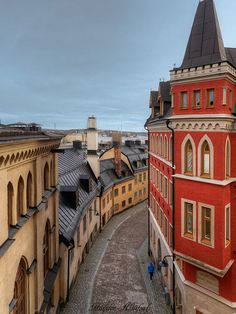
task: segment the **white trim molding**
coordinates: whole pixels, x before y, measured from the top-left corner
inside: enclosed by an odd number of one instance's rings
[[[211,140],[207,134],[205,134],[201,139],[198,145],[198,170],[197,172],[199,177],[201,176],[202,164],[202,155],[201,157],[202,146],[205,141],[208,143],[210,151],[210,171],[210,178],[213,179],[214,175],[214,147]]]
[[[193,176],[196,176],[196,148],[195,143],[191,135],[189,133],[184,139],[181,145],[181,170],[182,174],[185,174],[185,162],[186,164],[185,157],[186,157],[185,150],[185,146],[189,140],[192,146],[193,154]]]
[[[193,241],[196,241],[196,201],[191,200],[183,198],[181,198],[181,236],[185,238],[186,239]],[[185,236],[185,203],[189,203],[193,205],[193,238]]]
[[[214,238],[215,232],[215,225],[214,221],[215,215],[215,206],[199,202],[198,205],[198,242],[203,245],[213,248],[214,248],[215,244],[215,236]],[[211,218],[210,216],[211,222],[211,239],[209,244],[206,243],[202,241],[202,209],[203,207],[208,208],[211,210]]]

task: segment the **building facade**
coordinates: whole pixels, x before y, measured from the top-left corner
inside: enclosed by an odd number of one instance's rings
[[[59,302],[59,278],[60,264],[58,230],[58,208],[57,177],[57,160],[55,149],[60,145],[60,138],[49,136],[41,132],[27,133],[21,132],[14,136],[14,132],[2,131],[0,138],[0,166],[1,214],[0,249],[0,266],[1,272],[0,295],[0,310],[2,314],[13,313],[56,313]]]
[[[102,192],[100,197],[101,215],[101,229],[105,225],[114,214],[118,214],[126,209],[139,203],[147,199],[148,195],[148,164],[147,159],[148,155],[146,146],[141,144],[140,142],[126,141],[124,146],[117,142],[113,142],[113,147],[100,155],[100,178],[102,186]]]
[[[199,2],[182,65],[178,68],[174,68],[170,73],[170,82],[161,82],[158,93],[151,95],[151,103],[152,113],[146,124],[149,130],[150,152],[150,194],[149,201],[150,223],[150,244],[153,255],[158,261],[162,259],[161,267],[163,275],[167,280],[166,285],[170,295],[176,295],[172,302],[178,313],[235,313],[236,309],[235,262],[235,233],[233,228],[235,220],[234,208],[235,204],[235,154],[233,148],[235,143],[236,63],[236,48],[224,48],[215,6],[213,0],[204,0]],[[174,193],[173,205],[169,222],[174,228],[172,243],[167,243],[165,227],[161,227],[162,223],[161,216],[156,211],[166,211],[166,204],[159,200],[160,185],[158,179],[158,164],[162,167],[161,163],[166,150],[162,132],[164,130],[167,141],[172,134],[172,152],[174,152],[174,163],[169,170],[171,176],[166,175],[171,182]],[[169,112],[165,111],[165,107],[161,91],[162,84],[169,84],[169,97],[170,101]],[[173,270],[174,265],[174,280],[175,288],[173,291],[173,280],[168,280],[168,272]],[[152,165],[156,162],[154,174]],[[163,261],[165,254],[170,256]],[[169,172],[166,165],[163,170]],[[155,242],[152,238],[154,232]],[[162,121],[166,120],[166,126]]]

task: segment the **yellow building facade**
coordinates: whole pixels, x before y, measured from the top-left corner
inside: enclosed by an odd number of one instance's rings
[[[0,267],[1,271],[0,290],[0,314],[17,313],[29,314],[34,313],[46,313],[47,309],[51,313],[56,313],[59,302],[59,275],[60,266],[59,249],[58,214],[57,169],[57,158],[54,152],[60,143],[60,138],[56,137],[52,138],[43,134],[33,136],[0,138],[0,185],[1,201],[0,224]]]
[[[119,175],[116,174],[115,147],[111,148],[100,156],[100,177],[103,188],[100,201],[101,211],[101,229],[107,223],[114,214],[117,214],[147,199],[148,193],[148,166],[146,148],[141,145],[135,145],[130,142],[120,148],[120,166],[121,170]]]

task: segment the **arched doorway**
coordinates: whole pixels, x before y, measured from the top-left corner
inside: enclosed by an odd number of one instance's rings
[[[24,259],[22,258],[18,267],[15,283],[14,290],[14,299],[16,300],[16,304],[13,311],[13,314],[25,314],[28,312],[27,309],[27,284],[26,269],[26,265]]]

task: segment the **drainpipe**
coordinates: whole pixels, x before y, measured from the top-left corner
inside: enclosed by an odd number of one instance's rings
[[[104,189],[102,185],[101,184],[101,188],[99,200],[99,205],[100,209],[99,207],[100,215],[100,228],[99,229],[101,234],[102,228],[102,206],[101,208],[102,204],[101,199],[102,199],[103,191]]]
[[[175,186],[174,188],[175,178],[174,176],[175,172],[175,167],[174,156],[175,158],[174,149],[174,129],[170,127],[170,120],[167,120],[166,123],[167,128],[172,131],[172,183],[172,217],[173,229],[172,236],[173,254],[173,279],[172,277],[173,283],[173,314],[177,313],[176,312],[175,305],[175,299],[176,295],[175,290],[175,263],[174,265],[175,259],[175,217]]]
[[[66,300],[68,303],[69,299],[69,295],[70,281],[70,257],[72,249],[76,248],[75,247],[73,239],[72,240],[70,243],[70,246],[68,250],[68,270],[67,285],[67,296]]]
[[[150,167],[149,148],[150,150],[149,138],[150,136],[148,128],[146,126],[145,129],[146,130],[148,131],[148,253],[149,257],[151,255],[150,244],[150,214],[149,210],[150,206]]]

